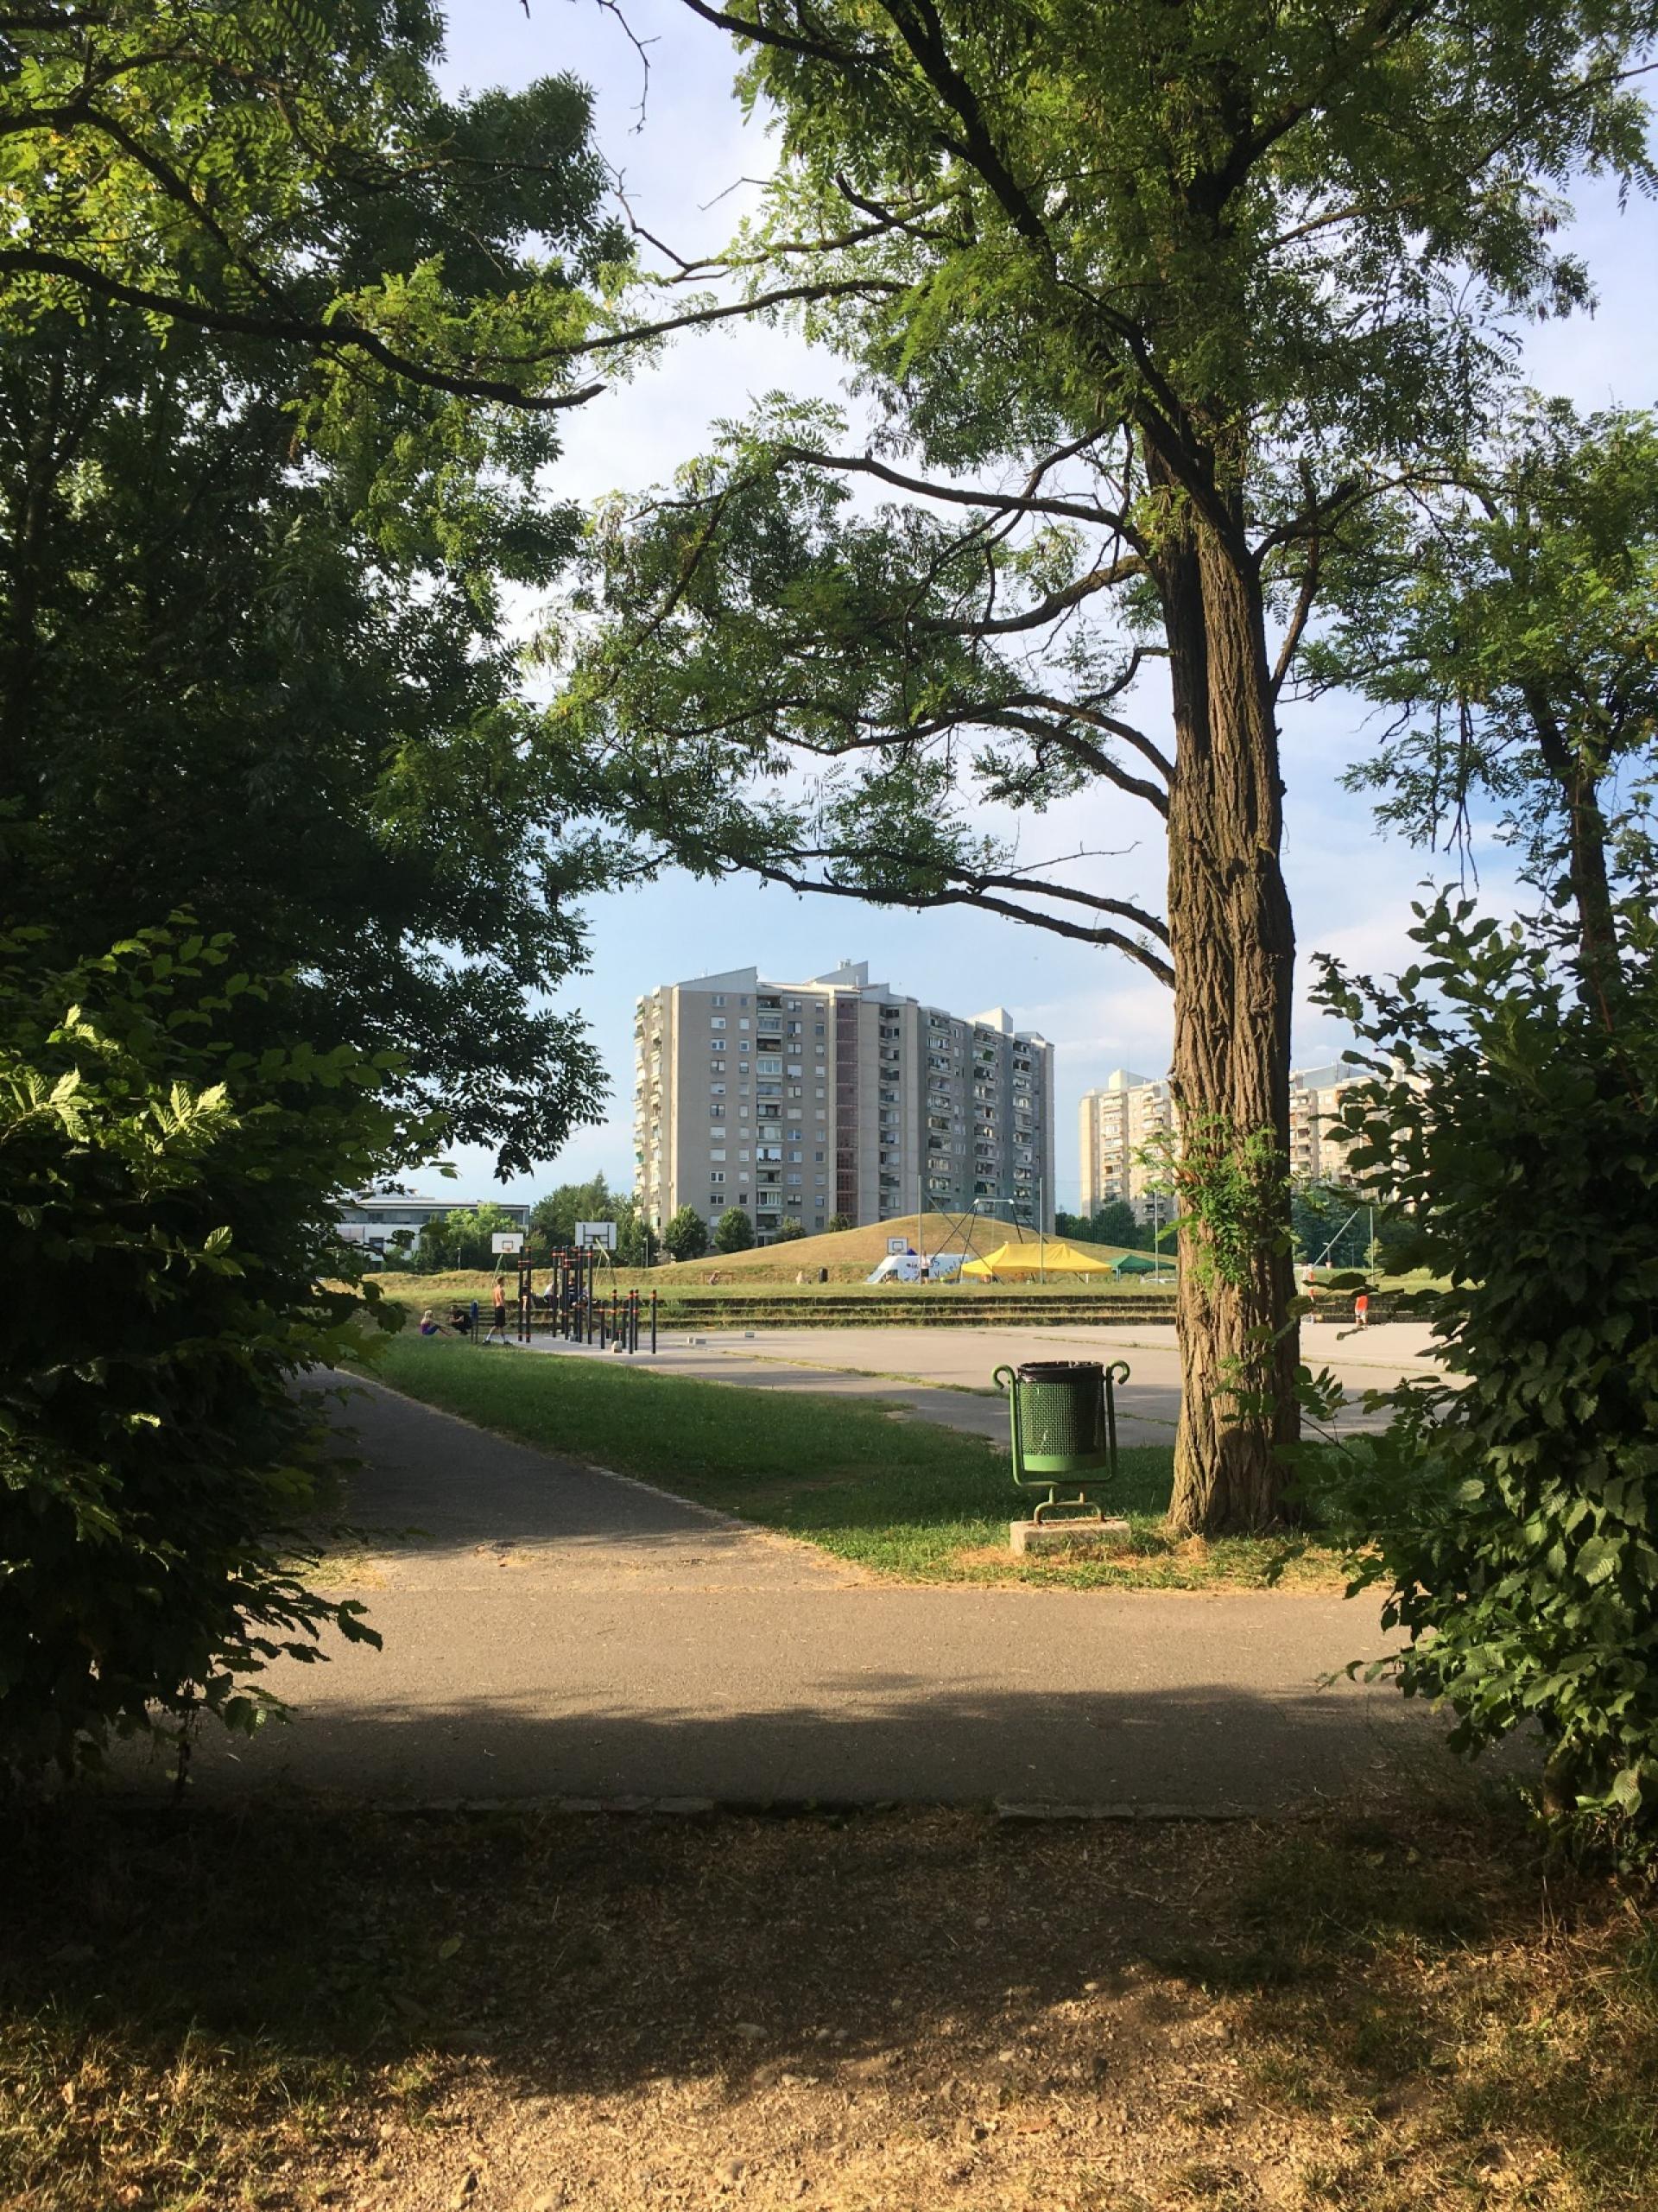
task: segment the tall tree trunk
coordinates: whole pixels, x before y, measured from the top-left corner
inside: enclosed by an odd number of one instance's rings
[[[1173,1087],[1180,1119],[1182,1234],[1178,1320],[1183,1388],[1169,1524],[1178,1532],[1211,1535],[1267,1526],[1281,1517],[1285,1449],[1299,1434],[1294,1384],[1299,1347],[1287,1310],[1295,1292],[1288,1245],[1289,1046],[1294,963],[1294,925],[1281,869],[1281,791],[1262,593],[1249,555],[1201,521],[1165,558],[1161,576],[1170,653],[1177,745],[1169,820],[1168,916],[1176,983]]]
[[[1555,782],[1566,826],[1569,883],[1579,927],[1578,982],[1580,999],[1609,1029],[1614,1026],[1613,1003],[1621,975],[1621,955],[1607,860],[1608,827],[1600,802],[1600,783],[1605,769],[1599,748],[1570,739],[1546,696],[1541,691],[1528,691],[1526,697],[1544,764]]]

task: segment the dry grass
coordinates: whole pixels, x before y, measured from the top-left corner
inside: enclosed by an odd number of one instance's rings
[[[734,1294],[784,1287],[840,1293],[863,1283],[887,1252],[888,1237],[904,1237],[920,1251],[964,1251],[968,1242],[944,1215],[928,1214],[919,1221],[916,1215],[734,1254],[711,1253],[699,1259],[647,1269],[616,1268],[614,1280],[620,1286],[655,1286],[663,1293],[706,1289],[717,1273],[721,1289]],[[386,1296],[405,1304],[441,1299],[486,1295],[494,1272],[473,1271],[422,1276],[389,1272],[376,1278]],[[1037,1245],[1034,1233],[1013,1225],[978,1221],[972,1228],[972,1250],[983,1254],[1006,1242]],[[1124,1256],[1129,1249],[1065,1239],[1078,1252],[1109,1263]],[[1134,1292],[1150,1277],[1108,1278],[1115,1295]],[[982,1297],[1009,1288],[1023,1291],[1044,1287],[1033,1282],[1028,1285],[980,1285],[971,1294]],[[1090,1286],[1088,1277],[1049,1286],[1073,1296]],[[917,1286],[894,1285],[888,1295],[925,1295]],[[830,1282],[821,1287],[816,1281],[818,1271],[827,1267]],[[608,1286],[612,1272],[601,1264],[601,1273]],[[795,1284],[802,1271],[810,1278],[805,1285]],[[1173,1277],[1167,1273],[1161,1287],[1167,1292]]]
[[[1546,1886],[1511,1821],[1468,1808],[1269,1827],[1139,1824],[1029,1828],[964,1811],[775,1822],[497,1815],[402,1820],[261,1807],[247,1816],[65,1813],[11,1838],[0,1891],[0,2202],[19,2212],[345,2205],[358,2212],[637,2211],[692,2205],[906,2212],[957,2203],[975,2212],[1439,2211],[1444,2207],[1636,2212],[1658,2196],[1658,1942],[1641,1900],[1587,1878]]]

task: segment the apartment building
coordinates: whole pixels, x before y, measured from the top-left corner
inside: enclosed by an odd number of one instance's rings
[[[960,1017],[870,981],[868,963],[848,963],[800,983],[765,981],[753,967],[662,986],[636,1002],[635,1128],[637,1184],[646,1216],[659,1230],[686,1204],[712,1222],[732,1204],[750,1212],[762,1242],[790,1217],[813,1233],[839,1213],[860,1226],[917,1211],[980,1209],[1005,1219],[1051,1224],[1054,1201],[1053,1048],[1041,1037],[1016,1031],[1005,1009]]]
[[[1142,1150],[1159,1135],[1174,1128],[1176,1119],[1169,1082],[1121,1068],[1112,1071],[1103,1087],[1084,1093],[1079,1109],[1081,1181],[1080,1212],[1086,1217],[1112,1201],[1127,1202],[1142,1222],[1168,1215],[1168,1198],[1155,1199],[1150,1188],[1154,1173],[1141,1159]]]
[[[1081,1210],[1085,1216],[1117,1200],[1130,1204],[1142,1223],[1167,1214],[1172,1201],[1151,1188],[1156,1175],[1140,1156],[1155,1137],[1179,1126],[1170,1082],[1119,1068],[1109,1075],[1104,1087],[1085,1093],[1080,1103]],[[1347,1142],[1327,1125],[1343,1092],[1357,1079],[1351,1070],[1333,1066],[1290,1074],[1291,1176],[1297,1184],[1338,1183],[1347,1180]]]
[[[1359,1070],[1337,1064],[1307,1071],[1293,1072],[1290,1079],[1291,1172],[1294,1182],[1339,1185],[1351,1180],[1347,1163],[1350,1141],[1330,1123],[1344,1093],[1364,1079]]]

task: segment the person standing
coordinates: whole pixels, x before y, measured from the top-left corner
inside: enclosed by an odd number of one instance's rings
[[[1316,1323],[1319,1318],[1317,1304],[1318,1287],[1313,1268],[1308,1267],[1304,1275],[1304,1290],[1307,1303],[1307,1319],[1309,1323]]]
[[[1354,1315],[1356,1326],[1362,1329],[1368,1327],[1369,1299],[1368,1291],[1361,1291],[1355,1296],[1354,1308]]]
[[[509,1342],[506,1331],[507,1303],[503,1280],[498,1272],[492,1284],[492,1315],[490,1331],[484,1340],[485,1344],[498,1341],[504,1347]]]

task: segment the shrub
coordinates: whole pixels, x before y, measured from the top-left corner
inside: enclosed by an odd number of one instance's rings
[[[680,1207],[669,1221],[663,1233],[663,1242],[675,1261],[686,1261],[702,1258],[708,1249],[708,1235],[706,1222],[695,1209],[687,1205]]]
[[[805,1237],[806,1232],[801,1222],[794,1217],[785,1217],[782,1220],[775,1235],[774,1242],[778,1244],[801,1239]]]
[[[731,1207],[723,1213],[714,1231],[713,1244],[715,1251],[721,1253],[734,1253],[752,1248],[755,1241],[753,1225],[747,1213],[741,1207]]]
[[[1623,981],[1614,996],[1577,997],[1548,929],[1506,932],[1443,898],[1412,932],[1426,956],[1389,992],[1327,967],[1320,995],[1370,1046],[1371,1081],[1342,1104],[1356,1167],[1418,1225],[1418,1258],[1449,1282],[1421,1299],[1454,1382],[1409,1385],[1394,1395],[1394,1425],[1377,1445],[1359,1447],[1359,1505],[1373,1543],[1357,1580],[1386,1589],[1386,1619],[1410,1638],[1394,1664],[1405,1692],[1446,1698],[1459,1715],[1454,1742],[1472,1750],[1535,1721],[1547,1747],[1545,1809],[1564,1828],[1636,1859],[1658,1851],[1658,922],[1641,902],[1624,909]]]
[[[353,1290],[323,1287],[349,1263],[335,1233],[332,1193],[364,1185],[397,1164],[396,1119],[377,1097],[386,1068],[351,1051],[278,1043],[288,986],[233,973],[227,943],[156,929],[63,975],[40,976],[34,941],[0,939],[0,1258],[14,1290],[0,1353],[0,1767],[15,1779],[95,1760],[104,1739],[206,1711],[250,1726],[269,1703],[249,1681],[278,1651],[314,1658],[325,1627],[373,1641],[355,1603],[328,1601],[306,1590],[292,1546],[318,1498],[320,1393],[294,1387],[354,1342],[364,1302]]]
[[[853,1217],[843,1212],[837,1212],[830,1216],[826,1226],[826,1233],[838,1233],[852,1230],[856,1226]]]

